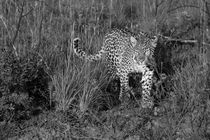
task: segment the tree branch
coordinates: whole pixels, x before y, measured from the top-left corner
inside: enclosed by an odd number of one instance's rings
[[[200,9],[200,7],[195,5],[182,5],[175,8],[171,9],[170,9],[166,12],[169,13],[170,13],[177,10],[177,9],[184,8],[189,8],[190,7]],[[202,8],[202,11],[206,13],[208,11],[204,11]]]
[[[15,34],[12,40],[12,44],[14,44],[19,32],[21,23],[23,17],[24,7],[24,1],[21,5],[20,14],[16,28]]]
[[[198,40],[189,40],[179,39],[175,39],[170,37],[164,36],[160,34],[158,34],[158,36],[170,42],[170,41],[173,42],[177,42],[185,44],[195,44],[199,43]],[[210,44],[209,44],[205,42],[201,42],[202,45],[205,45],[210,46]]]

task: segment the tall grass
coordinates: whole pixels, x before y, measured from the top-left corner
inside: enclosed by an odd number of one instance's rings
[[[207,134],[207,127],[209,107],[208,103],[209,97],[207,88],[209,88],[208,76],[209,56],[209,45],[202,45],[202,42],[209,43],[208,29],[208,22],[210,15],[208,1],[202,0],[136,0],[68,0],[18,1],[13,0],[9,1],[0,1],[0,48],[9,48],[17,59],[5,61],[1,56],[1,63],[0,67],[6,71],[5,62],[8,69],[12,69],[16,62],[26,65],[33,63],[38,65],[40,61],[44,62],[43,66],[44,74],[48,74],[49,78],[50,92],[45,92],[51,97],[49,102],[55,101],[57,111],[63,111],[74,110],[84,113],[88,111],[99,110],[103,103],[111,108],[114,103],[109,98],[111,95],[107,93],[106,89],[109,82],[109,78],[106,73],[106,65],[101,61],[91,63],[80,59],[73,54],[72,45],[72,41],[74,37],[80,37],[82,41],[80,45],[86,52],[91,54],[96,52],[101,49],[103,37],[107,30],[113,26],[122,26],[128,28],[135,33],[141,30],[156,34],[161,34],[175,38],[184,39],[195,39],[199,40],[197,45],[184,45],[172,42],[160,42],[159,45],[163,48],[165,52],[160,52],[157,61],[161,68],[158,72],[170,74],[170,84],[172,91],[167,91],[169,98],[164,101],[163,106],[165,113],[162,117],[165,120],[156,122],[163,124],[164,128],[157,127],[154,134],[157,139],[163,137],[172,139],[177,138],[177,135],[187,138],[194,136],[202,137]],[[13,81],[9,78],[5,78],[8,73],[20,81],[25,81],[20,79],[17,75],[13,75],[2,70],[1,73],[1,83],[5,83],[4,85],[12,85]],[[34,71],[32,70],[27,73],[29,78]],[[168,65],[172,66],[173,72],[166,72],[170,71]],[[35,54],[36,59],[30,58],[31,54]],[[23,58],[31,60],[26,64]],[[179,129],[186,130],[187,133],[178,131]],[[24,68],[32,69],[32,67],[24,67]],[[12,92],[8,90],[3,92]]]

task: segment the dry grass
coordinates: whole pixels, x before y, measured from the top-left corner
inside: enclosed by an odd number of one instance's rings
[[[209,25],[210,11],[209,2],[202,0],[127,0],[49,0],[38,1],[26,0],[21,1],[9,0],[11,1],[0,1],[0,44],[1,50],[5,49],[7,51],[1,51],[0,70],[0,98],[1,102],[0,115],[0,137],[5,138],[13,138],[32,139],[35,137],[45,139],[59,138],[70,139],[188,139],[210,139],[210,134],[209,117],[210,113],[209,94],[210,80],[209,70],[210,46],[201,44],[200,42],[209,42]],[[149,32],[153,34],[162,34],[173,38],[186,39],[197,39],[200,43],[184,45],[177,42],[168,42],[160,40],[156,58],[158,67],[157,74],[166,73],[168,76],[166,82],[158,86],[159,88],[157,97],[159,101],[159,109],[156,116],[135,106],[122,110],[115,106],[120,102],[115,98],[118,85],[107,76],[105,65],[102,61],[91,63],[80,59],[73,54],[72,45],[72,41],[74,37],[80,37],[82,41],[81,45],[84,50],[89,53],[96,53],[101,47],[104,34],[113,26],[118,26],[125,27],[134,32],[141,30]],[[31,108],[27,105],[34,105],[34,100],[38,100],[43,99]],[[41,111],[38,116],[34,115],[37,110]],[[104,107],[109,110],[103,112]],[[25,120],[25,116],[30,117]],[[50,103],[51,111],[48,106]],[[24,101],[21,100],[23,95]]]

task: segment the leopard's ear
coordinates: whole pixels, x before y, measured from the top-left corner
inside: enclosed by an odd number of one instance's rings
[[[130,39],[132,46],[135,47],[137,43],[136,37],[135,39],[132,35],[130,38]]]

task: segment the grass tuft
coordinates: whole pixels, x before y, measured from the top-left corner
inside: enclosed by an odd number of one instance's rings
[[[24,0],[20,1],[12,0],[8,1],[0,1],[0,138],[5,139],[56,139],[177,139],[210,139],[210,129],[209,78],[209,53],[209,20],[210,16],[209,12],[210,6],[208,1],[202,0],[133,0],[46,0],[38,1]],[[123,109],[119,107],[119,79],[110,78],[106,71],[106,63],[102,61],[92,63],[82,60],[73,54],[72,41],[76,36],[81,39],[80,47],[89,54],[97,53],[103,44],[102,40],[107,30],[115,26],[126,28],[136,33],[142,30],[156,35],[160,34],[174,39],[187,40],[191,39],[198,40],[195,44],[185,44],[175,41],[168,41],[160,38],[155,54],[157,65],[155,81],[154,95],[157,100],[157,108],[153,110],[145,110],[138,106],[132,98],[128,106]],[[129,83],[136,93],[140,94],[141,88],[140,83],[141,75],[131,74]]]

